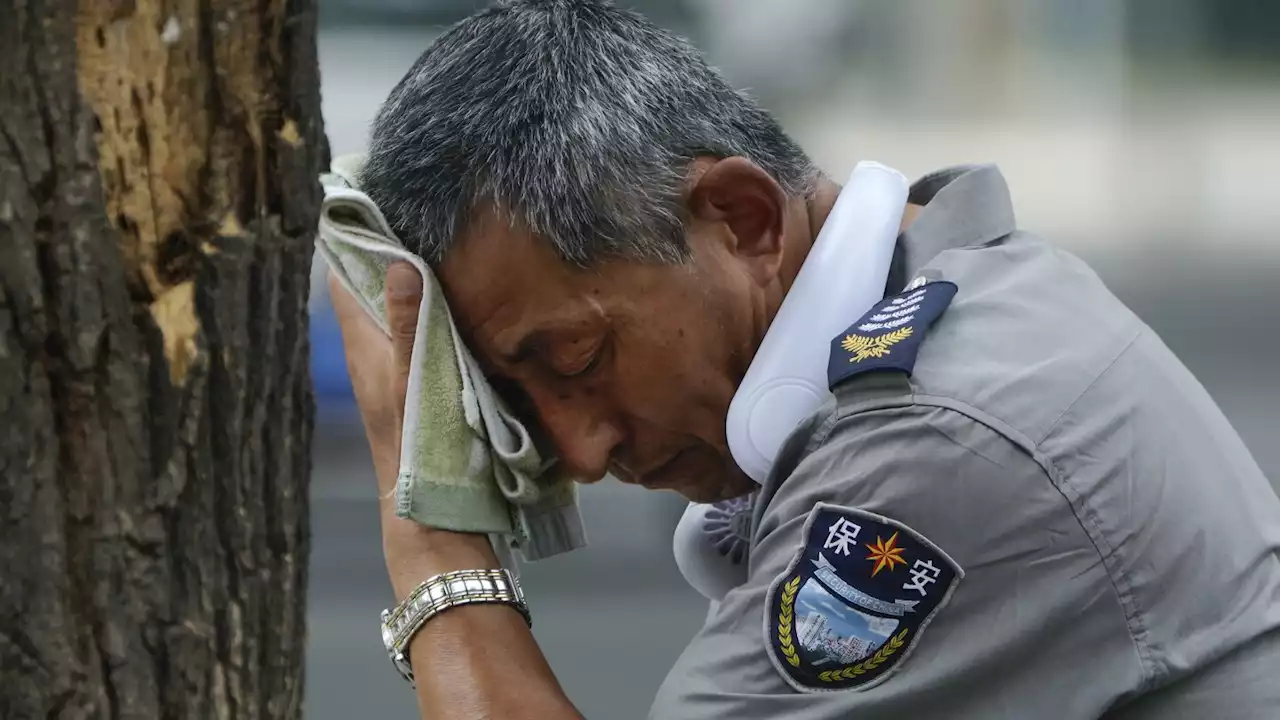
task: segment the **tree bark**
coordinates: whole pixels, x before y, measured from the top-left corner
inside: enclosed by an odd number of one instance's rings
[[[320,117],[313,0],[0,0],[0,718],[292,718],[301,715],[312,415],[306,325],[309,265],[320,196],[317,174],[328,161]]]

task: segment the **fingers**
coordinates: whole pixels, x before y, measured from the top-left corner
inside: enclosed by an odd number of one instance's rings
[[[411,264],[401,263],[389,269],[386,280],[386,331],[365,309],[359,300],[348,292],[333,272],[329,273],[330,300],[342,332],[348,371],[369,442],[379,483],[380,493],[384,497],[394,489],[399,468],[402,427],[412,350],[423,287],[421,278]]]
[[[354,375],[355,371],[364,368],[368,363],[360,360],[376,352],[378,348],[387,345],[387,337],[374,319],[369,316],[359,302],[342,284],[331,269],[328,273],[329,299],[341,332],[349,370]]]
[[[388,268],[386,283],[386,305],[387,323],[391,337],[395,370],[395,389],[398,401],[403,405],[411,365],[413,346],[417,330],[419,310],[423,295],[423,279],[414,266],[405,262],[398,262]]]
[[[340,322],[350,316],[352,310],[357,309],[357,304],[354,298],[343,285],[331,267],[327,272],[327,277],[330,302]]]

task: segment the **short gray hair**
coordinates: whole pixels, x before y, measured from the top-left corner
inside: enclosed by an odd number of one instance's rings
[[[765,170],[792,196],[808,195],[818,171],[764,108],[729,85],[688,42],[605,0],[508,0],[471,16],[441,35],[393,90],[374,121],[368,158],[359,181],[405,244],[431,264],[440,261],[479,210],[491,207],[552,244],[558,257],[584,267],[610,257],[676,263],[688,258],[682,193],[691,161],[700,156],[748,158]]]

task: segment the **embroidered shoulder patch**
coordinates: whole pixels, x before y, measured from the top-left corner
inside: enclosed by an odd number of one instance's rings
[[[832,342],[828,366],[828,385],[833,388],[848,377],[872,370],[895,369],[911,373],[927,329],[947,308],[958,290],[954,283],[938,281],[923,284],[883,300]]]
[[[764,629],[771,661],[791,686],[803,692],[869,688],[887,679],[915,648],[924,629],[951,596],[965,572],[932,542],[902,523],[864,510],[819,503],[810,514],[804,530],[805,543],[788,569],[770,588]]]

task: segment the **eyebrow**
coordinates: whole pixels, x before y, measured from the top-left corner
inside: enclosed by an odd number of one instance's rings
[[[567,310],[543,319],[523,336],[510,351],[502,347],[494,347],[495,354],[506,363],[518,364],[526,361],[550,345],[557,335],[564,333],[572,334],[579,332],[586,334],[594,329],[592,316],[584,315],[578,310]],[[495,342],[497,346],[503,343]]]

